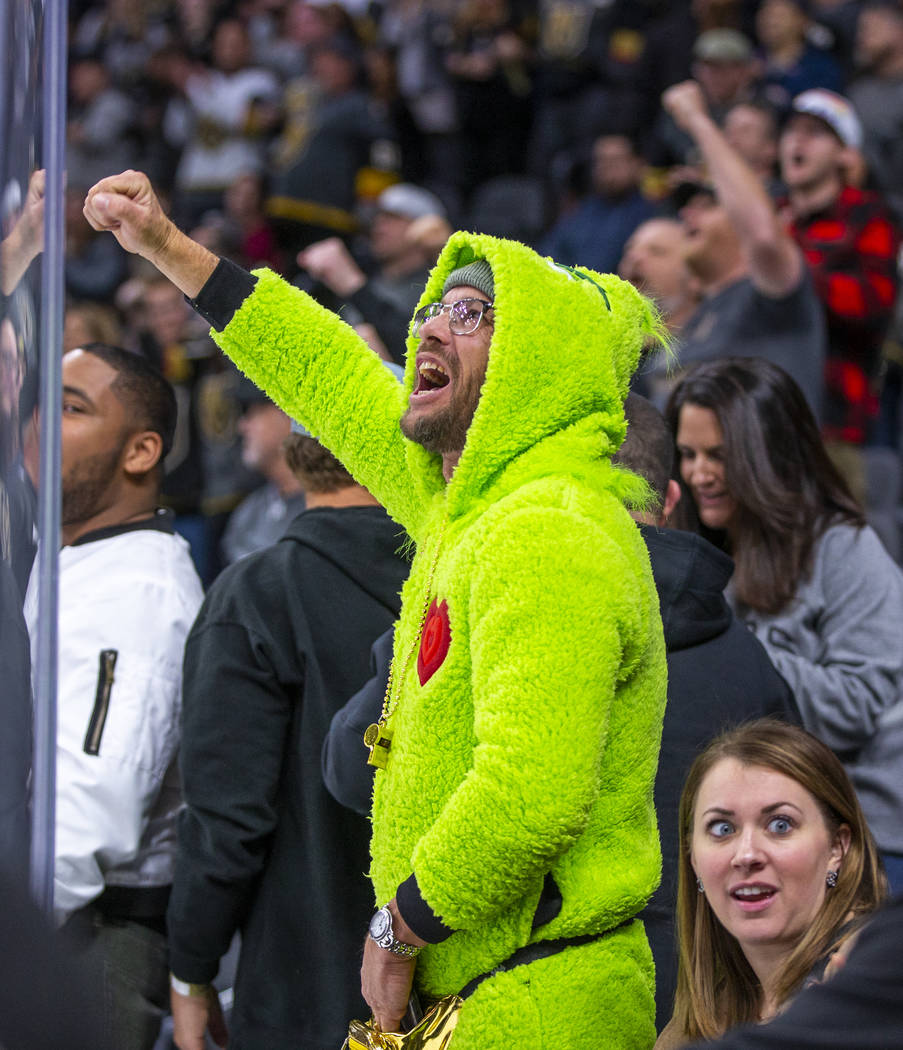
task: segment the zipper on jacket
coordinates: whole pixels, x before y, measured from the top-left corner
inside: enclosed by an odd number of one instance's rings
[[[114,679],[114,673],[119,651],[110,649],[100,651],[98,680],[94,706],[84,742],[84,752],[91,755],[98,755],[102,736],[109,708],[110,697]]]

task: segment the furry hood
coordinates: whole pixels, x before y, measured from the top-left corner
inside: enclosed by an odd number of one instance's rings
[[[579,474],[596,473],[594,462],[623,498],[643,502],[646,493],[629,472],[613,469],[606,463],[622,442],[626,428],[622,405],[643,344],[650,338],[663,340],[663,329],[654,307],[630,284],[613,275],[559,265],[518,242],[458,231],[449,239],[432,272],[418,306],[441,299],[444,281],[452,271],[479,258],[490,262],[495,283],[494,328],[485,382],[461,458],[448,488],[449,510],[454,516],[493,487],[519,457],[555,435],[554,469],[560,473],[563,457]],[[441,458],[408,441],[407,458],[410,469],[419,476],[441,473]],[[417,338],[408,334],[405,399],[416,384]]]

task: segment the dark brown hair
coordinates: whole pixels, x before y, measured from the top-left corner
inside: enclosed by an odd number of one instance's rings
[[[726,485],[738,509],[732,544],[724,536],[711,537],[731,552],[736,564],[734,587],[738,601],[766,615],[777,613],[792,599],[811,568],[815,543],[829,526],[842,521],[857,526],[865,525],[865,515],[825,451],[816,421],[798,385],[783,369],[761,358],[730,357],[699,364],[685,375],[673,391],[664,414],[671,430],[676,437],[682,406],[689,404],[713,411],[722,429]],[[687,491],[681,503],[693,504]]]
[[[648,399],[632,391],[627,395],[624,406],[627,429],[625,439],[612,458],[612,463],[619,463],[643,477],[648,483],[658,502],[659,510],[664,502],[674,460],[674,442],[662,415]]]
[[[356,484],[355,480],[335,456],[312,436],[292,432],[285,440],[283,446],[286,461],[291,471],[301,483],[306,492],[323,494],[337,491]]]

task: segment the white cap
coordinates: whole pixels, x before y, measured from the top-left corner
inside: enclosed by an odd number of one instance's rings
[[[381,193],[377,200],[377,210],[401,216],[413,220],[429,215],[437,215],[445,219],[446,212],[442,202],[433,194],[427,190],[410,183],[401,183],[390,186]]]
[[[803,92],[795,97],[792,104],[792,112],[810,115],[825,121],[844,145],[858,149],[863,145],[863,131],[861,123],[852,105],[845,97],[824,88],[815,88]]]

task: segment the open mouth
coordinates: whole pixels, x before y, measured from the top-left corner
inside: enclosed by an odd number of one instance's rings
[[[418,366],[418,379],[413,394],[419,395],[442,389],[448,385],[450,381],[449,374],[442,365],[434,361],[421,361]]]
[[[776,895],[776,890],[772,887],[764,885],[755,885],[750,885],[740,886],[730,891],[730,896],[740,903],[750,905],[761,904],[772,899]]]

